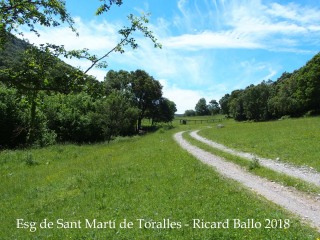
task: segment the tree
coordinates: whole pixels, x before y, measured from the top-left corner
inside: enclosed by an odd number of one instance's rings
[[[240,121],[246,120],[246,119],[243,107],[243,98],[242,98],[244,90],[234,90],[231,94],[228,103],[229,110],[231,114],[235,120]]]
[[[134,101],[140,112],[138,119],[138,123],[137,130],[141,129],[141,124],[142,120],[145,116],[147,110],[152,108],[155,107],[156,103],[162,96],[162,87],[159,81],[155,80],[154,78],[144,71],[142,70],[137,70],[133,72],[131,72],[131,74],[132,80],[130,88],[132,89],[132,93],[134,94]]]
[[[243,108],[246,119],[251,120],[258,121],[262,121],[269,120],[270,118],[270,113],[268,107],[268,100],[270,99],[272,86],[266,82],[264,80],[261,84],[255,85],[257,86],[252,85],[246,88],[244,92],[242,97],[243,103]]]
[[[29,46],[21,55],[17,62],[13,65],[4,69],[0,70],[1,81],[10,86],[17,88],[21,94],[27,97],[30,109],[30,114],[28,130],[28,142],[31,143],[35,141],[37,133],[37,129],[40,130],[37,126],[37,106],[39,102],[39,91],[69,92],[72,89],[79,88],[81,86],[80,81],[84,79],[77,76],[84,76],[78,69],[78,71],[73,68],[69,67],[56,57],[54,52],[53,54],[48,47],[44,47],[39,49],[33,46]]]
[[[222,113],[227,115],[228,117],[230,113],[229,106],[230,94],[226,94],[219,100],[219,104],[221,108]]]
[[[196,114],[196,112],[195,111],[191,109],[192,110],[186,110],[184,114],[184,116],[195,116]]]
[[[215,100],[211,100],[209,103],[208,108],[212,116],[213,115],[218,114],[220,112],[220,108],[219,103]]]
[[[114,91],[115,90],[117,90],[124,93],[131,94],[132,94],[132,87],[131,89],[132,81],[132,77],[130,73],[130,72],[123,70],[118,71],[110,70],[107,74],[105,78],[105,94],[108,95]]]
[[[101,89],[99,85],[90,78],[90,84],[84,84],[89,83],[88,78],[85,74],[94,67],[105,67],[108,65],[103,61],[113,52],[118,52],[123,53],[126,45],[134,49],[138,47],[138,44],[132,36],[133,32],[140,32],[154,43],[154,47],[162,48],[146,25],[148,23],[148,19],[146,15],[139,17],[130,14],[128,17],[130,24],[118,31],[121,37],[118,43],[111,49],[101,56],[97,56],[90,53],[88,49],[75,50],[67,51],[62,44],[61,46],[48,43],[41,45],[40,49],[33,46],[26,50],[17,68],[12,66],[1,70],[1,81],[5,82],[8,86],[14,86],[23,94],[27,95],[30,104],[29,143],[33,142],[36,135],[36,122],[39,91],[68,92],[85,87],[88,92],[94,94],[92,90]],[[40,25],[46,27],[55,27],[67,22],[72,31],[76,32],[73,20],[65,6],[65,1],[61,0],[42,0],[24,1],[4,0],[0,2],[0,48],[3,48],[8,41],[14,39],[12,32],[23,34],[18,30],[21,25],[26,26],[33,32],[38,35],[37,27]],[[84,72],[78,71],[67,67],[59,62],[56,58],[60,56],[70,58],[75,57],[89,60],[91,64]],[[96,15],[106,13],[114,4],[120,6],[123,0],[100,0],[101,6],[96,10]],[[72,79],[72,81],[66,81],[68,79]],[[62,90],[62,86],[67,88]],[[66,84],[60,84],[65,81]],[[139,104],[143,107],[145,104]],[[141,117],[139,122],[141,126]]]
[[[140,111],[136,106],[134,106],[130,99],[128,99],[126,95],[119,91],[115,90],[107,97],[106,101],[103,101],[99,111],[101,115],[100,120],[104,122],[103,127],[103,131],[105,136],[108,141],[114,136],[121,135],[130,135],[136,133],[136,123],[138,119]]]
[[[195,107],[196,115],[201,116],[210,115],[210,112],[207,104],[205,98],[201,98],[198,102]]]
[[[175,103],[166,98],[161,97],[154,108],[153,109],[151,114],[152,119],[152,123],[162,122],[167,123],[172,122],[174,118],[175,112],[177,111]]]
[[[159,81],[156,80],[146,72],[143,70],[138,70],[129,72],[121,70],[118,72],[112,70],[108,72],[108,73],[105,79],[106,93],[108,94],[113,91],[116,90],[120,91],[128,97],[131,97],[134,104],[139,110],[139,114],[137,126],[138,131],[141,127],[142,119],[146,117],[147,115],[152,116],[152,114],[155,110],[157,106],[160,102],[162,95],[162,87]]]
[[[16,89],[9,88],[0,83],[0,137],[0,150],[4,147],[14,147],[18,145],[25,145],[27,132],[25,128],[26,124],[26,117],[23,111],[25,104],[19,96]]]

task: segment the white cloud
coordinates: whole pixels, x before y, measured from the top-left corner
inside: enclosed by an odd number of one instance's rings
[[[92,21],[85,23],[78,17],[75,20],[75,27],[79,33],[79,37],[67,27],[47,28],[40,27],[39,34],[40,32],[40,38],[33,33],[29,32],[25,32],[24,35],[31,42],[36,44],[45,43],[50,43],[60,45],[64,45],[68,50],[79,49],[87,48],[93,51],[99,51],[107,49],[110,49],[116,45],[118,38],[116,30],[119,26],[104,22],[100,22]]]
[[[251,49],[262,48],[267,50],[290,51],[294,50],[301,51],[299,48],[305,48],[305,43],[314,39],[320,37],[320,9],[303,6],[291,3],[284,5],[277,3],[273,3],[267,4],[260,0],[232,0],[228,1],[216,0],[212,1],[211,5],[205,1],[203,11],[199,11],[197,2],[193,5],[182,0],[177,3],[182,15],[175,16],[174,20],[178,28],[189,32],[178,36],[169,37],[167,46],[170,47],[188,50],[194,50],[216,48],[243,48]],[[288,41],[298,38],[301,44],[296,44],[290,48],[286,45]],[[220,16],[218,20],[213,16]],[[197,32],[191,31],[198,28]],[[284,40],[280,42],[279,38]]]
[[[269,8],[267,12],[272,16],[277,18],[291,20],[295,22],[299,22],[301,24],[307,24],[307,25],[315,23],[319,23],[320,20],[319,9],[318,9],[307,7],[302,6],[295,3],[290,3],[287,5],[282,5],[278,3],[272,3]]]
[[[174,48],[190,50],[210,49],[217,48],[249,48],[251,49],[262,48],[262,44],[253,42],[249,37],[237,32],[233,31],[215,32],[206,31],[198,34],[185,34],[180,36],[167,38],[166,42],[164,46],[166,46],[170,48]]]
[[[180,88],[174,85],[169,85],[167,81],[163,79],[159,81],[161,83],[163,87],[164,97],[168,98],[173,101],[175,102],[177,109],[177,113],[182,114],[186,111],[184,110],[194,109],[196,104],[199,100],[201,98],[205,97],[210,98],[210,96],[207,96],[205,92],[201,91],[186,89]]]

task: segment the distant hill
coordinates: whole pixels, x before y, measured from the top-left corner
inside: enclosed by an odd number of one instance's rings
[[[10,41],[6,42],[5,46],[4,44],[4,49],[0,50],[0,68],[7,67],[13,64],[17,61],[19,61],[19,57],[20,55],[30,44],[25,41],[18,38],[13,35],[11,35]]]
[[[100,82],[92,76],[82,73],[79,69],[72,66],[64,62],[58,58],[55,59],[56,64],[47,70],[50,71],[50,75],[54,79],[55,85],[59,87],[58,91],[64,93],[75,92],[79,92],[84,90],[91,95],[93,94],[97,94],[97,91],[102,92],[99,86],[103,83]],[[12,35],[11,34],[10,40],[5,43],[4,48],[0,50],[0,70],[11,68],[15,71],[15,67],[20,64],[22,55],[24,51],[28,48],[33,46],[31,44]],[[7,81],[0,75],[0,81],[10,86],[12,85]]]

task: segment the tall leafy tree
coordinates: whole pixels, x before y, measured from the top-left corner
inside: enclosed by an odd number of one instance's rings
[[[184,116],[195,116],[196,114],[196,112],[194,110],[190,109],[189,110],[185,110]]]
[[[146,116],[147,110],[152,108],[156,105],[158,100],[162,97],[162,87],[159,81],[156,80],[146,72],[142,70],[137,70],[131,73],[132,83],[131,81],[130,87],[134,96],[134,101],[140,112],[138,119],[138,126],[137,124],[138,131],[141,127],[142,119]]]
[[[242,97],[243,103],[243,108],[246,119],[250,120],[261,121],[268,120],[270,119],[270,115],[268,107],[268,100],[270,99],[272,86],[271,83],[268,83],[264,81],[260,84],[256,85],[257,86],[252,85],[245,89],[245,90]]]
[[[161,97],[155,106],[149,110],[149,114],[152,119],[152,123],[162,122],[167,123],[172,122],[174,118],[175,112],[177,111],[175,103],[166,98]]]
[[[246,120],[246,119],[243,106],[243,94],[244,90],[234,90],[231,94],[228,103],[229,110],[234,119],[240,121]]]
[[[204,98],[200,98],[195,107],[196,115],[202,116],[209,115],[210,115],[210,113],[208,105],[207,106],[206,99]]]
[[[209,103],[208,108],[212,116],[213,115],[218,114],[220,112],[220,108],[219,103],[215,100],[211,100]]]
[[[222,113],[227,115],[228,117],[230,113],[229,107],[229,104],[228,103],[230,98],[230,94],[226,94],[219,100],[219,104],[221,108]]]
[[[141,127],[141,123],[143,118],[148,117],[154,119],[158,121],[161,119],[164,121],[170,121],[170,119],[176,110],[174,103],[169,100],[162,97],[162,87],[159,81],[156,80],[146,72],[143,70],[138,70],[129,72],[121,70],[117,72],[112,70],[107,73],[105,80],[106,88],[106,93],[108,94],[114,90],[120,91],[128,97],[132,97],[131,98],[135,106],[139,109],[139,113],[137,127],[138,131]]]

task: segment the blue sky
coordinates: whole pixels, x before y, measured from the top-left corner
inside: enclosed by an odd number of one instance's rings
[[[143,69],[163,84],[163,94],[177,104],[178,113],[182,113],[187,109],[194,109],[196,103],[201,97],[205,97],[207,101],[214,99],[218,100],[225,94],[268,79],[275,80],[285,71],[290,72],[301,67],[320,50],[320,0],[293,1],[251,0],[165,0],[161,1],[151,0],[124,0],[124,4],[120,7],[115,6],[105,15],[96,17],[94,13],[99,4],[99,0],[67,0],[67,7],[74,18],[80,36],[76,37],[74,33],[65,26],[47,29],[40,29],[40,38],[31,33],[24,34],[30,41],[36,43],[50,42],[65,45],[67,49],[74,49],[89,48],[96,54],[100,55],[111,49],[120,39],[116,32],[123,26],[128,25],[126,16],[132,13],[139,16],[142,12],[151,13],[149,27],[162,45],[163,49],[154,49],[151,42],[140,34],[134,35],[140,45],[138,50],[127,49],[125,54],[114,53],[107,60],[109,65],[107,69],[94,69],[88,73],[102,80],[108,70],[130,70]],[[72,59],[67,63],[84,68],[88,67],[88,62]]]

